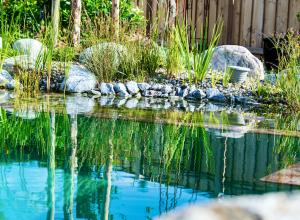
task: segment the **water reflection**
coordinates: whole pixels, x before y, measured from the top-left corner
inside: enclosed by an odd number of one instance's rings
[[[277,170],[282,167],[296,162],[299,157],[299,137],[288,136],[266,133],[248,132],[249,125],[242,116],[220,113],[200,114],[194,115],[186,114],[180,124],[170,124],[121,119],[117,113],[107,119],[94,116],[89,117],[77,114],[75,110],[67,114],[57,113],[55,111],[35,113],[34,119],[9,112],[2,109],[0,127],[1,155],[0,204],[0,210],[7,219],[24,218],[30,219],[31,215],[41,219],[142,219],[149,218],[188,203],[205,202],[215,197],[265,192],[298,189],[292,186],[271,184],[259,181],[260,178]],[[235,124],[245,129],[233,131],[222,126],[233,122],[232,117],[236,120]],[[206,126],[206,122],[218,125],[218,129]],[[277,128],[287,124],[278,121]],[[291,124],[289,128],[294,129],[297,124]]]

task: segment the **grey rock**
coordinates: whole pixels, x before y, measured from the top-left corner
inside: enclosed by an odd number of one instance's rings
[[[127,92],[126,86],[122,83],[115,83],[113,87],[116,94],[121,97],[127,97],[131,95]]]
[[[134,81],[128,81],[130,82],[126,82],[126,85],[125,83],[128,92],[130,93],[128,94],[135,95],[140,92],[138,91],[140,90],[137,83]]]
[[[221,102],[225,102],[226,100],[226,98],[223,93],[221,93],[218,89],[212,88],[208,89],[206,91],[207,98],[211,101]]]
[[[66,92],[75,93],[81,93],[87,91],[93,90],[96,86],[97,82],[95,75],[92,73],[86,68],[84,66],[72,64],[69,71],[67,76],[62,83],[61,88],[59,88],[63,91],[65,90]]]
[[[109,83],[101,83],[100,86],[100,90],[103,95],[114,95],[115,93],[113,86],[113,84]]]
[[[272,84],[270,85],[275,85],[277,81],[277,76],[276,75],[272,73],[273,74],[266,74],[265,77],[265,82]]]
[[[139,101],[137,101],[139,100],[135,98],[132,98],[128,99],[128,100],[125,105],[125,107],[130,109],[138,107],[137,106]]]
[[[41,68],[41,66],[36,66],[36,60],[33,58],[27,55],[19,55],[17,56],[11,57],[4,60],[3,65],[3,69],[9,71],[7,72],[12,73],[16,72],[17,69],[21,69],[26,71],[33,70]]]
[[[121,107],[121,106],[125,105],[125,104],[127,100],[126,98],[122,98],[120,99],[121,98],[115,100],[115,104],[117,107]]]
[[[176,96],[183,97],[184,99],[187,95],[188,97],[189,91],[190,90],[186,87],[177,87],[176,90]]]
[[[188,95],[187,97],[188,99],[201,100],[205,98],[206,96],[205,92],[203,90],[199,89],[193,89]]]
[[[152,85],[151,86],[151,90],[161,91],[163,89],[164,85],[163,84],[155,83]]]
[[[138,88],[143,92],[151,88],[150,84],[146,83],[138,83]]]
[[[20,83],[14,80],[9,81],[6,85],[6,88],[9,90],[13,90],[18,88],[18,89],[22,90],[23,89],[23,85]]]
[[[170,94],[173,90],[173,86],[169,84],[165,85],[164,85],[161,90],[162,92],[166,94]]]
[[[80,53],[79,59],[81,63],[86,64],[92,61],[92,59],[96,58],[100,58],[103,56],[111,56],[112,61],[111,59],[112,64],[117,65],[119,65],[121,59],[126,56],[127,52],[127,48],[119,44],[114,43],[110,42],[103,42],[93,46],[86,49]]]
[[[8,71],[4,70],[2,70],[0,74],[0,76],[4,78],[8,81],[14,80],[13,79],[13,78],[9,73]]]
[[[224,72],[227,66],[237,66],[249,68],[252,70],[248,73],[250,77],[254,77],[259,79],[262,80],[264,79],[264,67],[262,62],[252,54],[251,53],[247,48],[241,46],[233,45],[223,45],[215,48],[214,51],[212,59],[210,64],[213,70],[220,71]]]
[[[101,96],[99,100],[101,106],[112,106],[114,102],[115,97],[114,99],[114,97],[105,96]]]
[[[26,55],[34,59],[35,60],[44,58],[43,57],[43,56],[46,51],[46,47],[39,41],[34,39],[29,39],[20,39],[13,43],[13,49],[17,51],[20,55]]]

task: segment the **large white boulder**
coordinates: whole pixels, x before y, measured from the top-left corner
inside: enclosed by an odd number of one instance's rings
[[[93,90],[96,86],[97,82],[95,75],[88,70],[88,69],[83,66],[74,64],[71,64],[69,71],[65,74],[67,74],[65,79],[62,84],[61,89],[63,91],[69,92],[72,93],[80,93]]]
[[[2,45],[2,37],[0,37],[0,50],[1,50],[3,46]]]
[[[224,72],[227,66],[237,66],[249,68],[252,70],[250,71],[248,76],[257,78],[261,80],[265,79],[264,78],[264,67],[262,62],[256,57],[246,48],[241,46],[235,45],[222,45],[224,46],[219,46],[215,48],[211,62],[211,68],[216,71],[220,71]]]
[[[29,56],[34,59],[37,60],[38,58],[42,58],[46,50],[46,48],[40,41],[33,39],[29,39],[20,39],[13,43],[13,49],[17,51],[20,55],[25,55]]]
[[[122,45],[110,42],[103,42],[85,49],[80,54],[79,59],[80,63],[86,64],[92,61],[93,58],[101,58],[103,54],[103,56],[111,56],[111,58],[114,64],[118,65],[120,61],[120,59],[127,55],[127,51],[126,47],[122,46]]]

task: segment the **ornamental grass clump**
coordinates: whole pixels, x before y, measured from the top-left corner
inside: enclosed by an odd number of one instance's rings
[[[190,80],[199,81],[203,81],[209,69],[211,60],[213,55],[214,49],[218,44],[222,33],[223,27],[223,23],[219,22],[214,26],[211,38],[208,42],[208,33],[207,22],[202,26],[200,30],[200,35],[203,39],[196,39],[196,31],[192,27],[191,32],[187,25],[184,24],[176,26],[176,33],[179,40],[178,46],[186,68],[189,74]]]
[[[296,111],[300,111],[300,35],[293,32],[291,32],[286,35],[286,44],[280,44],[280,51],[284,52],[279,54],[279,64],[278,85],[281,90],[283,98],[286,102],[290,110]]]

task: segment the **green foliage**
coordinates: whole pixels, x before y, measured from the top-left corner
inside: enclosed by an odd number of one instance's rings
[[[50,21],[51,9],[51,1],[47,0],[7,0],[5,1],[1,1],[0,6],[0,13],[2,18],[9,20],[14,18],[19,20],[21,30],[32,36],[40,31],[43,26],[45,22]],[[89,20],[93,20],[99,16],[109,16],[111,11],[111,0],[83,0],[82,3],[83,12],[82,14],[82,18],[83,24]],[[143,12],[134,6],[131,0],[120,0],[120,15],[121,21],[128,21],[135,25],[144,22]],[[61,20],[62,28],[68,28],[70,20],[71,14],[71,0],[61,0],[60,4],[60,8]]]
[[[296,111],[300,110],[300,80],[299,76],[300,68],[300,36],[292,33],[287,33],[287,39],[285,44],[280,43],[281,51],[285,51],[279,58],[279,76],[278,85],[282,92],[283,96],[291,110]]]
[[[202,26],[200,32],[200,36],[204,37],[200,42],[196,38],[196,34],[195,29],[192,29],[192,37],[190,37],[190,32],[185,24],[179,25],[176,26],[176,32],[177,36],[180,40],[178,45],[185,64],[187,70],[189,74],[190,80],[202,81],[205,77],[209,68],[210,62],[211,61],[214,49],[218,45],[222,32],[223,23],[219,22],[214,26],[212,35],[210,40],[207,44],[208,35],[208,31],[207,24]]]

